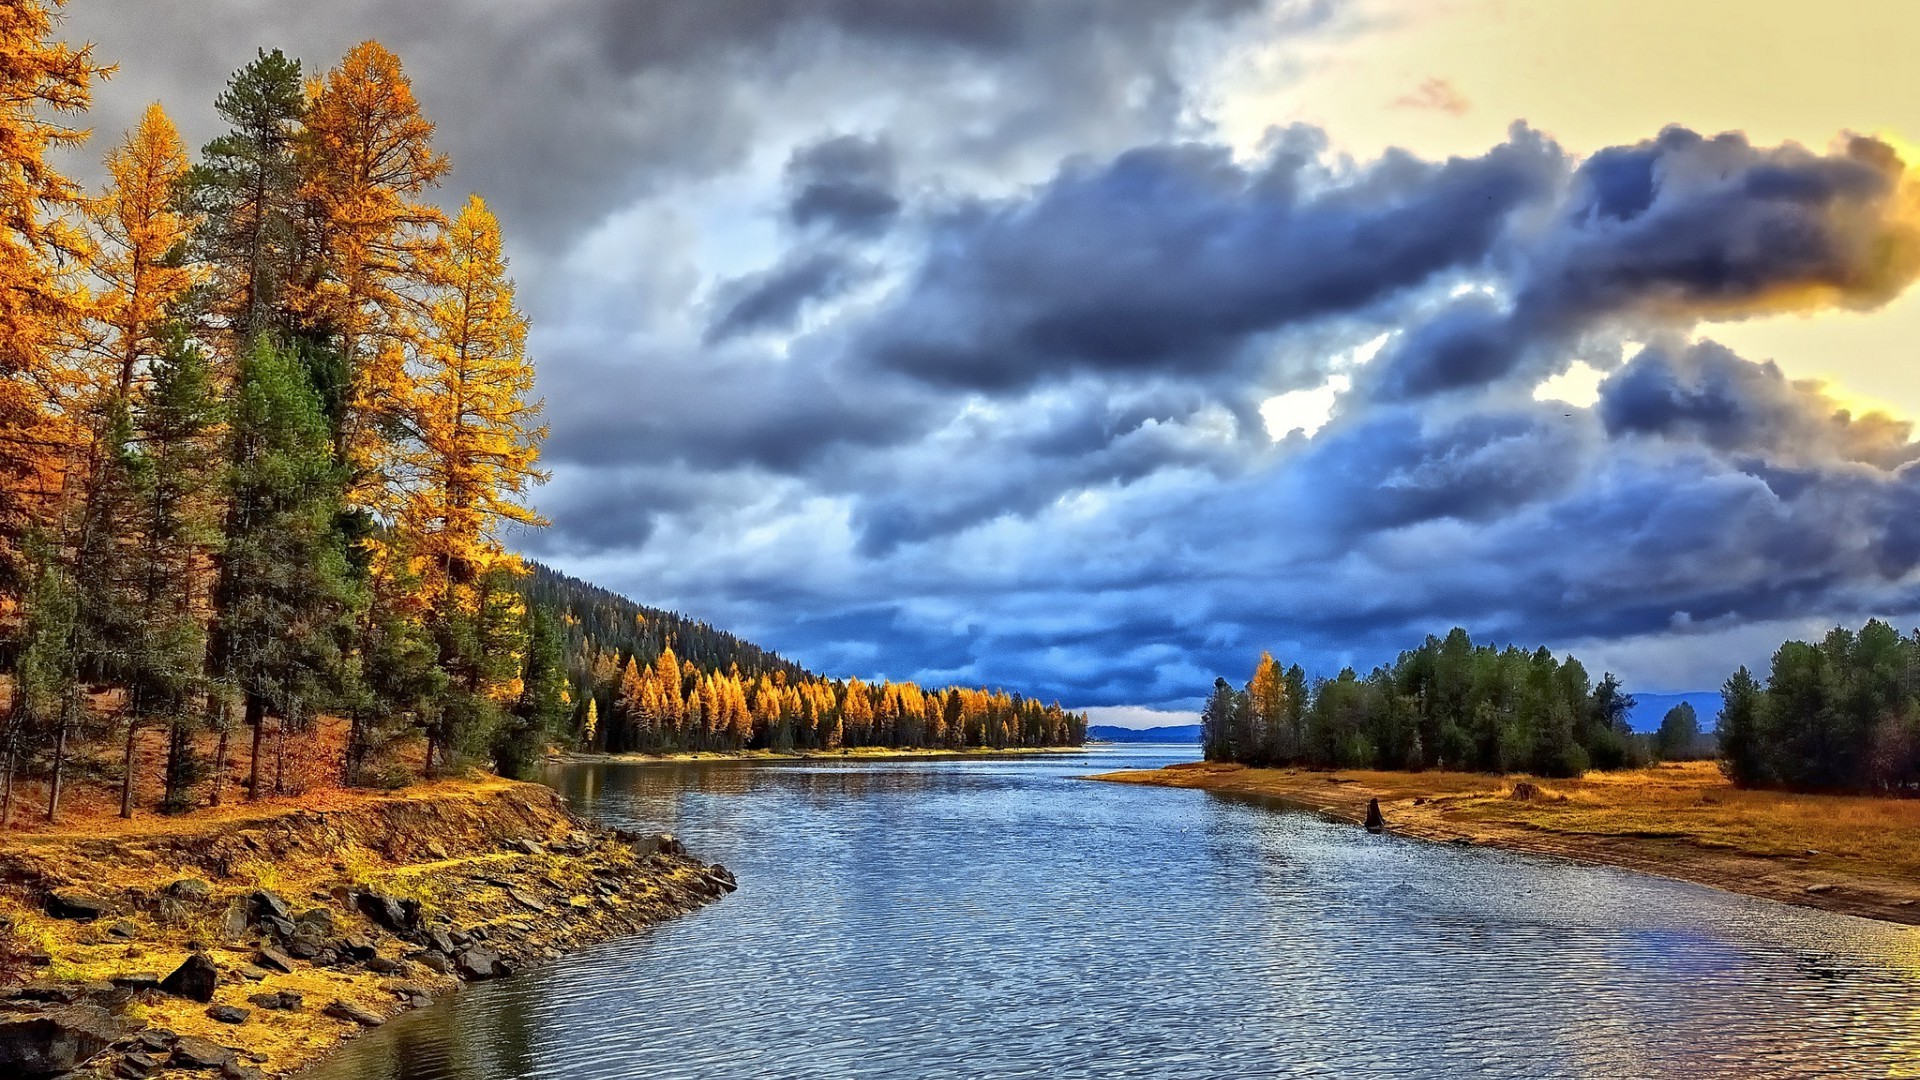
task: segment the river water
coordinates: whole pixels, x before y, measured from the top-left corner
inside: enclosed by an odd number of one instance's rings
[[[511,979],[478,985],[372,1032],[309,1074],[319,1080],[464,1080],[719,1077],[1719,1076],[1920,1075],[1920,932],[1597,867],[1393,837],[1244,799],[1190,791],[1077,782],[1090,772],[1191,759],[1192,747],[1116,747],[1020,759],[565,766],[548,777],[581,811],[617,825],[679,833],[693,851],[736,872],[741,891],[695,915]]]

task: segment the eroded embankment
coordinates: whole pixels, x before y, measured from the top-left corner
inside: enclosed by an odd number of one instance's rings
[[[1736,790],[1710,762],[1676,764],[1562,780],[1447,772],[1312,771],[1202,762],[1092,776],[1090,780],[1184,788],[1267,798],[1355,823],[1364,822],[1370,801],[1378,799],[1388,831],[1434,841],[1477,844],[1610,865],[1821,910],[1920,925],[1920,800]]]
[[[81,1076],[286,1075],[367,1027],[472,980],[497,977],[691,910],[733,889],[731,874],[685,855],[676,840],[597,828],[571,815],[558,795],[537,785],[490,780],[444,784],[397,794],[334,798],[325,810],[233,808],[175,820],[150,820],[109,835],[44,834],[0,845],[0,1077],[55,1075],[78,1067]]]

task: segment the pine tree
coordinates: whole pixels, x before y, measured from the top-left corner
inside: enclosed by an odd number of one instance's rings
[[[259,333],[291,330],[286,294],[299,256],[300,218],[297,197],[300,173],[295,151],[307,105],[299,62],[277,50],[261,50],[253,61],[233,74],[214,106],[230,129],[204,146],[200,163],[189,175],[192,203],[205,222],[198,234],[198,257],[211,267],[215,284],[209,293],[215,313],[221,317],[233,354],[240,354]]]
[[[496,738],[493,755],[496,770],[502,775],[521,780],[530,776],[541,752],[563,723],[570,707],[566,669],[560,638],[550,613],[537,607],[529,615],[525,669],[521,680],[522,691],[509,719]]]
[[[339,632],[357,600],[340,540],[334,528],[342,483],[318,400],[295,356],[262,339],[240,360],[227,439],[227,513],[210,648],[212,674],[239,692],[254,745],[249,783],[250,798],[262,795],[263,734],[268,713],[275,710],[285,724],[296,720],[324,690],[339,659]]]

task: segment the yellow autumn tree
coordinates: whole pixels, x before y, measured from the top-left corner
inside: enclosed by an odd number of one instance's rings
[[[434,278],[434,268],[422,264],[435,251],[444,216],[421,196],[446,174],[450,161],[431,147],[434,125],[425,118],[397,56],[371,39],[353,47],[342,60],[311,88],[301,147],[302,182],[299,193],[308,218],[307,274],[293,285],[292,306],[308,327],[336,336],[351,382],[350,396],[337,447],[358,471],[372,478],[355,490],[363,504],[376,497],[386,441],[379,434],[386,421],[406,407],[409,291]]]
[[[142,365],[159,353],[165,324],[178,301],[205,276],[202,266],[184,258],[184,250],[198,222],[194,216],[181,212],[178,192],[191,164],[177,129],[160,104],[150,104],[137,127],[107,155],[105,164],[112,183],[95,209],[95,220],[103,241],[93,268],[106,287],[100,294],[96,317],[108,331],[103,350],[110,363],[115,391],[124,399]]]
[[[536,463],[546,428],[537,424],[542,404],[529,400],[534,374],[525,354],[527,320],[515,305],[513,282],[507,277],[497,221],[478,197],[472,197],[453,222],[444,245],[425,257],[435,283],[422,315],[415,369],[402,392],[409,438],[396,455],[400,497],[396,526],[415,539],[425,588],[440,593],[457,590],[489,568],[521,568],[499,539],[505,525],[539,526],[546,524],[524,501],[530,487],[547,479]]]
[[[18,537],[48,510],[67,470],[78,438],[50,408],[71,377],[63,362],[82,334],[88,296],[83,277],[91,247],[81,221],[88,202],[79,186],[51,162],[48,152],[79,145],[90,133],[71,121],[89,108],[92,82],[113,70],[93,62],[91,46],[73,46],[53,39],[64,0],[11,0],[0,4],[0,160],[0,563],[16,563]]]

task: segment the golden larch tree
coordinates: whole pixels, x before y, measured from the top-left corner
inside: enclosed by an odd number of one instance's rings
[[[340,63],[312,86],[303,135],[301,200],[308,216],[306,261],[312,269],[294,286],[293,307],[310,327],[336,336],[353,385],[337,446],[359,471],[378,477],[384,445],[377,430],[406,404],[409,382],[405,368],[412,303],[407,293],[435,276],[423,262],[436,249],[444,216],[421,195],[438,184],[449,168],[449,160],[431,148],[434,125],[425,117],[396,55],[371,39],[353,47]],[[365,502],[379,493],[371,481],[356,493]]]
[[[125,398],[143,364],[159,354],[164,338],[164,327],[178,301],[205,276],[203,267],[183,257],[198,220],[180,209],[179,189],[191,166],[177,128],[158,103],[149,106],[137,127],[107,155],[105,164],[112,183],[95,209],[95,219],[103,241],[93,268],[105,286],[99,297],[96,316],[109,333],[103,343],[117,393]]]
[[[19,535],[49,508],[79,439],[49,407],[67,391],[72,374],[65,361],[82,336],[89,295],[83,277],[92,248],[82,221],[88,202],[81,188],[50,161],[48,152],[79,145],[90,132],[70,121],[90,108],[92,82],[113,70],[94,63],[90,45],[75,47],[53,39],[64,0],[10,0],[0,4],[0,153],[0,564],[15,563]]]
[[[547,479],[536,463],[546,428],[537,424],[542,404],[529,398],[535,376],[525,354],[527,320],[515,305],[513,283],[507,276],[497,222],[478,197],[473,197],[451,225],[445,244],[426,259],[436,284],[424,310],[415,369],[404,392],[406,422],[411,437],[396,458],[400,497],[395,525],[416,540],[422,583],[435,596],[461,589],[489,568],[519,569],[519,559],[507,552],[498,535],[506,524],[545,525],[524,499],[532,486]]]

